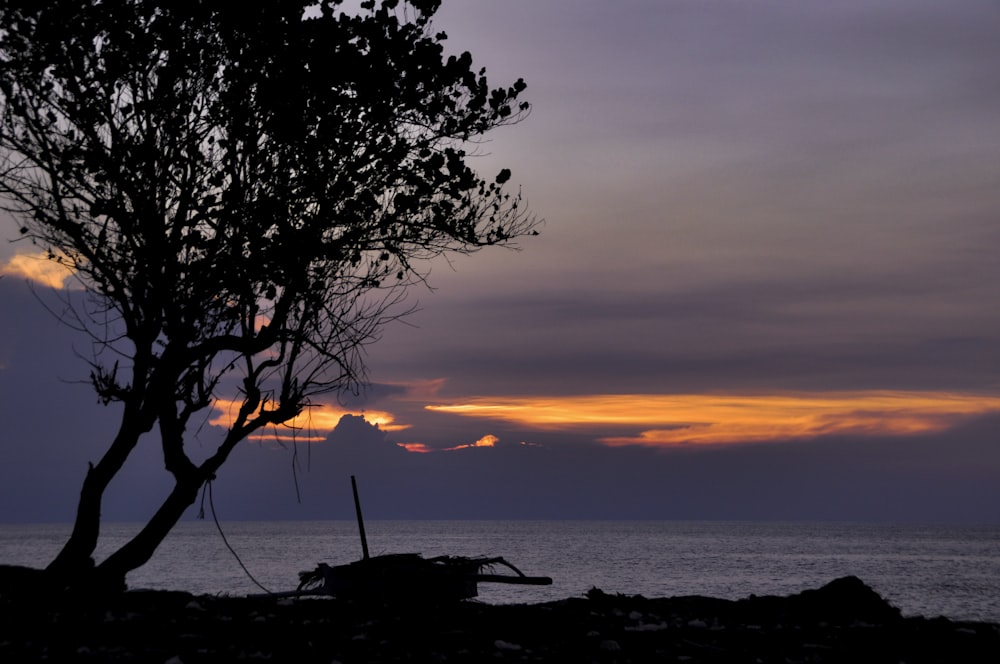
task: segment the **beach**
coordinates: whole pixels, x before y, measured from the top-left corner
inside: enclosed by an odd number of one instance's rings
[[[651,598],[592,590],[584,596],[544,603],[493,605],[475,601],[437,602],[414,597],[392,600],[345,601],[336,599],[214,596],[172,591],[131,591],[105,597],[48,597],[24,592],[0,597],[0,661],[151,662],[175,664],[251,661],[300,662],[564,662],[1000,662],[1000,626],[991,623],[904,616],[857,577],[842,577],[816,589],[787,596],[753,596],[737,601],[698,596]]]

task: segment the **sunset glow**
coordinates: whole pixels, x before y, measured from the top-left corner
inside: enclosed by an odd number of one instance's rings
[[[445,452],[476,448],[490,448],[495,447],[500,440],[497,436],[491,434],[487,434],[471,444],[466,444],[445,448],[433,448],[423,443],[398,443],[398,446],[403,448],[410,452],[420,453]]]
[[[423,443],[397,443],[397,446],[413,453],[430,453],[436,451],[435,449]]]
[[[510,422],[537,429],[567,429],[612,430],[598,440],[609,445],[652,445],[741,443],[815,438],[832,435],[908,435],[943,431],[970,417],[1000,411],[1000,397],[934,392],[864,391],[753,396],[749,395],[598,395],[555,397],[524,397],[476,398],[462,403],[426,406],[431,411]],[[639,431],[628,436],[610,432],[633,427]]]
[[[233,425],[257,375],[264,414],[291,390],[315,404],[290,422],[255,429],[218,471],[219,518],[227,522],[355,519],[349,477],[356,476],[367,519],[382,523],[533,521],[532,534],[551,541],[546,522],[860,524],[874,535],[897,532],[880,524],[968,524],[1000,542],[1000,0],[698,1],[342,1],[303,8],[279,1],[236,13],[105,0],[59,3],[0,4],[0,90],[38,102],[0,100],[0,405],[0,524],[64,524],[80,513],[81,485],[120,467],[99,507],[107,524],[161,522],[160,504],[180,507],[172,473],[189,469],[162,449],[162,435],[181,435],[191,463],[202,464],[242,431]],[[553,575],[554,590],[644,592],[589,568],[602,560],[629,576],[647,557],[632,527],[596,558],[567,540],[563,557],[581,573],[563,579],[529,551],[524,572]],[[513,555],[499,528],[473,550],[418,539],[372,552]],[[181,562],[231,592],[257,592],[226,553]],[[357,554],[351,524],[344,552],[335,525],[330,555],[274,561],[290,588],[299,569]],[[663,592],[675,593],[676,549],[665,545],[650,569]],[[842,570],[810,565],[820,585],[833,573],[866,575],[865,552]],[[488,647],[487,659],[542,656],[525,641],[519,653]],[[1000,623],[1000,555],[987,600]],[[417,626],[400,624],[391,652],[404,651]],[[113,553],[111,531],[93,554],[100,563]],[[379,13],[388,23],[364,27],[359,17]],[[754,575],[790,587],[773,568]],[[503,232],[510,214],[528,234]],[[474,79],[454,75],[472,58]],[[760,529],[727,528],[741,538]],[[236,37],[257,30],[258,44]]]
[[[62,289],[66,287],[66,282],[73,274],[72,269],[48,257],[48,252],[38,252],[30,254],[18,254],[12,257],[7,263],[0,267],[0,274],[22,277],[34,282],[56,289]]]
[[[491,434],[487,434],[471,444],[460,445],[445,449],[444,451],[450,451],[462,449],[477,448],[494,448],[499,441],[498,437]]]
[[[297,417],[281,426],[251,437],[260,440],[273,440],[307,442],[319,442],[326,439],[327,435],[334,430],[342,417],[346,415],[361,416],[370,424],[378,426],[382,431],[388,432],[406,430],[410,425],[396,424],[394,415],[388,412],[368,410],[362,411],[347,410],[326,404],[315,404],[307,409]],[[208,424],[227,428],[231,425],[241,405],[240,401],[219,399],[215,403],[216,416]]]
[[[473,447],[493,447],[499,442],[499,438],[491,434],[487,434],[487,435],[481,438],[471,445]]]

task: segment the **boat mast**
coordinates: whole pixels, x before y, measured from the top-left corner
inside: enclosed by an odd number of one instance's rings
[[[356,480],[353,474],[351,478],[352,487],[357,519],[363,552],[363,559],[368,560],[370,556],[367,541],[362,514],[359,498]]]

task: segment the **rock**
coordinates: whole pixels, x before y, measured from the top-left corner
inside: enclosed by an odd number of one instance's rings
[[[858,622],[880,625],[898,621],[901,617],[901,613],[856,576],[846,576],[835,580],[816,590],[808,590],[788,598],[789,603],[806,615],[838,624]]]
[[[497,639],[494,643],[495,647],[499,650],[510,651],[519,651],[523,648],[519,645],[501,640]]]

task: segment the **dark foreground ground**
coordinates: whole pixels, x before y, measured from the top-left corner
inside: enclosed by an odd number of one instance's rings
[[[652,599],[590,591],[589,596],[533,605],[488,605],[469,601],[438,605],[423,603],[362,603],[323,599],[288,599],[199,596],[173,592],[128,592],[93,606],[78,600],[44,601],[39,597],[0,597],[0,662],[147,662],[181,664],[254,661],[343,663],[412,662],[790,662],[1000,662],[1000,625],[905,617],[855,577],[845,577],[820,588],[789,597],[756,597],[735,601],[698,597]]]

